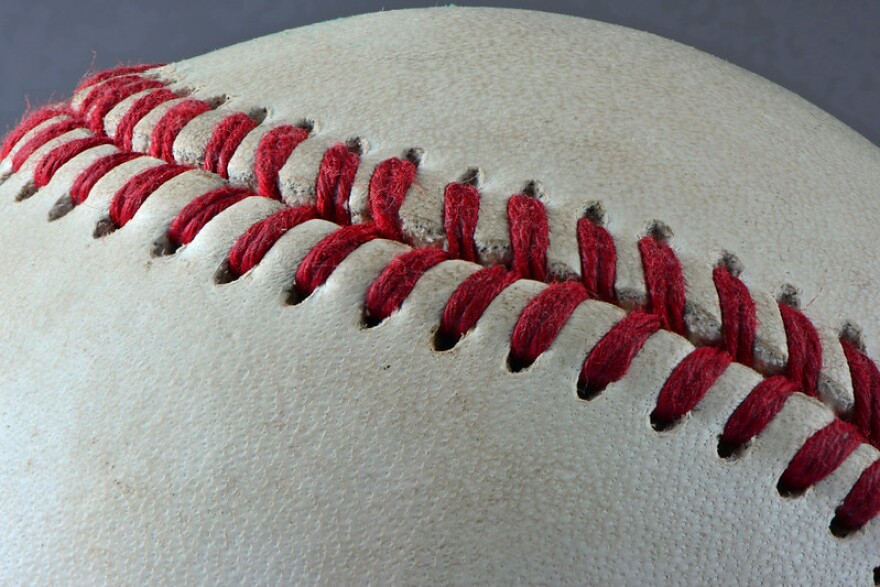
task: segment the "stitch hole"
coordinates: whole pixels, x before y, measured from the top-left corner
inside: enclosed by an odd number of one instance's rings
[[[170,239],[166,233],[154,242],[151,253],[153,257],[158,257],[169,256],[177,252],[179,246]]]
[[[795,489],[784,483],[781,480],[777,482],[776,488],[780,496],[786,499],[797,499],[801,497],[806,493],[806,489]]]
[[[65,216],[73,210],[75,206],[70,195],[68,194],[59,198],[48,212],[48,221],[51,222],[55,221]]]
[[[425,152],[422,148],[411,148],[406,151],[402,157],[413,164],[417,167],[421,166],[424,158]]]
[[[361,312],[361,327],[364,329],[370,329],[374,328],[382,323],[384,319],[377,316],[371,315],[368,310],[364,307]]]
[[[579,399],[587,402],[592,401],[599,397],[604,392],[606,388],[605,386],[597,385],[593,384],[589,381],[581,381],[579,380],[577,384],[577,395]]]
[[[723,441],[720,435],[717,447],[717,453],[719,458],[730,461],[734,461],[737,460],[743,456],[749,447],[748,443],[744,444],[736,444]]]
[[[224,104],[229,100],[229,96],[225,95],[218,95],[204,100],[212,109],[216,109]]]
[[[12,172],[0,172],[0,185],[1,185],[5,182],[12,176]]]
[[[247,114],[252,120],[258,124],[262,124],[268,116],[268,109],[264,107],[260,108],[256,108],[248,112]]]
[[[526,182],[521,190],[523,195],[533,198],[540,199],[544,196],[544,187],[542,183],[536,180],[531,180]]]
[[[22,202],[32,197],[37,193],[37,189],[36,185],[32,182],[27,182],[21,189],[15,198],[15,202]]]
[[[461,338],[445,332],[441,328],[437,328],[432,337],[432,345],[434,350],[440,352],[445,352],[451,350],[457,345]]]
[[[349,139],[345,142],[345,146],[348,151],[359,156],[363,155],[365,151],[365,144],[363,140],[359,137],[354,137]]]
[[[858,530],[852,529],[844,525],[841,519],[836,514],[832,519],[829,525],[829,529],[832,535],[839,539],[846,539]]]
[[[516,357],[511,353],[509,353],[507,359],[507,367],[510,372],[514,373],[518,373],[527,369],[533,364],[533,362],[524,360]]]
[[[483,183],[483,174],[480,168],[474,167],[470,167],[459,177],[458,183],[464,184],[473,187],[477,188]]]
[[[656,432],[663,433],[671,431],[679,425],[682,419],[676,420],[669,420],[661,419],[653,413],[650,416],[650,425]]]
[[[214,274],[213,280],[216,285],[223,285],[232,283],[238,280],[240,276],[231,271],[228,258],[220,264]]]
[[[93,233],[93,238],[97,239],[105,237],[111,234],[117,230],[117,228],[112,220],[108,217],[109,218],[104,218],[99,221],[98,222]]]
[[[874,585],[880,585],[880,567],[875,567],[873,570],[873,581]]]
[[[293,125],[304,130],[310,135],[314,134],[316,127],[316,121],[309,119],[302,119],[297,122]]]
[[[300,304],[308,297],[301,294],[296,286],[293,285],[283,291],[284,301],[283,300],[284,305],[291,306],[295,306]]]
[[[583,214],[583,218],[585,218],[597,226],[605,226],[607,221],[607,215],[604,208],[600,202],[596,201],[588,204],[585,208]]]

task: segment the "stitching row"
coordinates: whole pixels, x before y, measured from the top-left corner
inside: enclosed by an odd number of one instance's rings
[[[49,143],[56,144],[35,163],[32,180],[17,199],[29,197],[48,184],[59,169],[78,156],[97,148],[115,144],[117,151],[99,158],[81,173],[50,212],[53,221],[85,202],[96,183],[112,170],[134,159],[151,156],[163,162],[133,175],[112,197],[107,220],[96,228],[96,238],[127,225],[153,191],[193,167],[175,162],[173,143],[186,125],[216,106],[172,92],[160,81],[143,75],[156,65],[120,68],[94,75],[76,90],[86,94],[75,108],[71,103],[47,106],[26,117],[0,147],[0,161],[16,173]],[[543,203],[526,190],[510,197],[507,204],[511,258],[509,264],[483,267],[465,279],[448,299],[433,343],[438,352],[453,348],[475,326],[492,301],[512,283],[525,278],[549,284],[523,308],[512,332],[508,362],[511,372],[526,369],[552,344],[576,308],[588,299],[624,306],[615,291],[617,252],[602,209],[593,206],[575,225],[581,264],[579,278],[562,280],[548,272],[549,226]],[[368,194],[370,221],[353,225],[347,204],[362,155],[357,141],[333,144],[325,152],[317,172],[314,204],[285,208],[248,228],[234,243],[218,281],[232,282],[253,268],[284,233],[312,219],[328,220],[341,226],[313,247],[296,270],[290,301],[295,304],[323,285],[339,264],[364,243],[381,238],[407,243],[400,217],[401,206],[418,173],[418,154],[381,161],[371,173]],[[686,290],[681,263],[668,242],[669,231],[658,225],[637,242],[648,296],[645,305],[632,309],[599,340],[584,360],[576,387],[583,400],[593,399],[625,374],[649,337],[662,329],[688,338],[685,316]],[[701,344],[674,368],[661,390],[650,419],[660,432],[675,426],[697,405],[733,361],[755,369],[756,306],[732,255],[718,262],[712,274],[721,310],[721,339],[715,344]],[[799,495],[832,473],[863,442],[880,448],[880,368],[867,356],[855,331],[847,328],[839,339],[853,382],[855,405],[806,440],[779,479],[778,490],[784,495]],[[801,393],[817,398],[823,350],[817,330],[798,308],[797,296],[787,295],[778,304],[789,350],[783,374],[767,374],[731,414],[719,438],[718,455],[727,458],[738,456],[772,421],[792,394]],[[479,180],[476,174],[445,187],[443,213],[445,248],[417,247],[394,258],[365,293],[365,326],[380,324],[401,307],[423,274],[445,260],[478,261],[475,233],[480,207]],[[281,200],[277,174],[299,144],[308,138],[311,129],[285,124],[269,130],[258,143],[254,165],[257,191],[227,185],[194,198],[170,223],[163,253],[168,254],[187,244],[219,213],[248,197],[259,196]],[[830,525],[833,534],[842,537],[861,528],[880,512],[880,463],[879,459],[865,469],[835,513]],[[231,113],[216,123],[206,144],[203,168],[227,180],[230,160],[259,121],[244,113]],[[142,119],[161,105],[178,99],[152,128],[149,155],[132,151],[134,129]],[[105,118],[121,101],[141,94],[121,118],[112,137],[106,135]]]

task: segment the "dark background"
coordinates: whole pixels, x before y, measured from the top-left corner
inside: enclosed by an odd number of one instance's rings
[[[282,29],[364,12],[435,5],[439,2],[410,0],[215,0],[211,1],[149,0],[138,2],[103,0],[0,0],[0,136],[18,121],[28,102],[39,106],[52,98],[66,97],[86,70],[107,68],[122,63],[170,62]],[[648,31],[691,45],[773,80],[838,117],[876,143],[880,145],[880,0],[594,0],[590,1],[484,0],[478,2],[460,1],[456,4],[527,8],[577,15]]]

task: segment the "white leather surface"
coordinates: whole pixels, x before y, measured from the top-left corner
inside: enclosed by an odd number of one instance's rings
[[[642,584],[868,584],[880,558],[880,523],[842,541],[827,531],[834,509],[878,451],[862,446],[838,471],[797,500],[779,497],[775,481],[806,438],[830,420],[830,410],[815,401],[795,396],[743,458],[731,463],[716,456],[717,437],[731,412],[760,378],[755,372],[733,365],[686,421],[666,434],[653,431],[647,419],[667,374],[693,347],[682,338],[662,332],[650,339],[625,378],[592,403],[577,401],[574,385],[585,353],[621,314],[598,301],[580,306],[553,346],[522,374],[505,370],[510,333],[519,311],[544,285],[523,281],[505,291],[461,344],[445,354],[431,350],[431,334],[449,294],[476,266],[448,261],[427,273],[400,312],[373,330],[359,327],[364,291],[402,245],[377,240],[356,251],[314,295],[295,307],[281,303],[301,258],[333,225],[315,220],[287,234],[254,271],[230,285],[214,285],[213,274],[237,236],[279,205],[251,198],[223,213],[176,255],[156,260],[149,252],[176,212],[217,180],[192,171],[161,187],[127,226],[100,241],[90,235],[129,172],[121,168],[98,183],[87,204],[51,224],[46,212],[93,155],[88,152],[66,165],[47,188],[15,204],[19,175],[0,185],[0,294],[2,394],[0,398],[0,578],[18,584]],[[875,291],[876,192],[880,171],[877,150],[847,129],[777,87],[691,50],[646,35],[579,20],[518,12],[444,9],[373,16],[325,24],[172,66],[167,71],[205,96],[226,93],[234,109],[267,106],[272,120],[316,119],[320,137],[365,136],[374,161],[412,147],[425,148],[425,176],[453,179],[476,164],[486,173],[480,233],[484,243],[505,240],[504,198],[533,178],[544,183],[556,262],[576,267],[571,226],[586,201],[603,200],[621,247],[634,244],[645,223],[657,217],[676,229],[678,250],[709,267],[722,249],[733,249],[746,266],[746,282],[767,292],[786,281],[802,287],[810,316],[833,326],[850,317],[876,337],[877,314],[865,292]],[[440,194],[413,192],[404,210],[429,227]]]

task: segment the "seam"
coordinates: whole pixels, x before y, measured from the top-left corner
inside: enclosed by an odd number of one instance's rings
[[[520,278],[545,282],[549,286],[527,304],[517,319],[510,341],[510,371],[525,370],[550,347],[576,308],[585,300],[601,300],[628,311],[586,355],[577,384],[578,395],[589,401],[623,376],[649,337],[663,329],[694,341],[686,320],[687,295],[682,264],[669,243],[672,231],[658,222],[637,242],[648,299],[636,307],[619,299],[615,287],[618,256],[601,207],[591,205],[575,226],[582,273],[576,277],[555,275],[548,269],[549,225],[538,187],[528,186],[506,202],[511,259],[479,269],[460,284],[448,300],[433,343],[438,351],[451,349],[471,330],[497,295]],[[95,75],[78,86],[76,100],[43,108],[27,116],[0,146],[0,183],[22,170],[32,174],[17,199],[26,199],[48,184],[57,171],[74,158],[112,143],[117,150],[96,160],[78,176],[48,216],[53,221],[86,201],[95,184],[108,172],[135,158],[152,157],[163,162],[131,176],[112,198],[108,217],[96,230],[96,238],[125,226],[157,188],[195,166],[175,160],[174,143],[185,127],[220,104],[171,92],[167,83],[149,75],[153,65],[120,68]],[[249,227],[235,242],[217,281],[233,281],[253,268],[284,233],[311,219],[329,220],[341,226],[311,249],[297,269],[289,302],[296,303],[320,288],[340,263],[364,243],[380,238],[407,243],[415,248],[394,258],[365,293],[365,327],[376,326],[400,308],[424,273],[445,260],[479,261],[474,233],[479,215],[479,172],[446,184],[443,210],[444,248],[416,244],[405,234],[399,211],[418,174],[420,155],[415,149],[376,164],[369,175],[368,220],[353,225],[347,202],[361,162],[362,146],[359,140],[333,143],[325,150],[316,174],[314,203],[287,207]],[[759,372],[764,378],[731,414],[719,439],[718,454],[731,459],[742,453],[773,419],[794,392],[821,399],[820,382],[824,350],[816,328],[800,309],[796,295],[783,295],[778,304],[789,356],[781,374],[756,367],[757,307],[734,256],[728,254],[713,268],[712,277],[721,310],[721,338],[716,342],[696,341],[694,350],[674,368],[660,391],[650,422],[660,432],[674,427],[696,407],[715,382],[734,361]],[[778,490],[784,495],[799,495],[832,473],[862,442],[880,449],[880,369],[867,355],[855,329],[848,326],[838,340],[851,377],[855,405],[844,411],[825,400],[837,418],[807,439],[779,479]],[[170,222],[164,254],[191,242],[216,215],[251,195],[280,200],[279,173],[298,146],[311,136],[312,126],[287,124],[267,129],[254,151],[254,188],[228,185],[196,197]],[[204,146],[202,169],[228,180],[228,166],[251,132],[262,132],[261,121],[244,112],[228,112],[214,124]],[[865,469],[835,512],[829,528],[839,537],[855,532],[880,513],[880,463],[879,459]],[[149,154],[132,151],[132,137],[139,122],[161,105],[179,100],[164,112],[150,131]],[[106,117],[125,100],[133,101],[110,136],[106,128]]]

